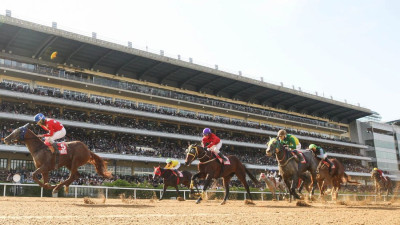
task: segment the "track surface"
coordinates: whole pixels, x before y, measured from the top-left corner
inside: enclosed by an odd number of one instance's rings
[[[83,198],[46,198],[0,197],[0,224],[144,224],[148,225],[153,224],[258,224],[369,224],[400,224],[400,202],[371,202],[367,201],[359,202],[343,202],[339,204],[331,202],[323,203],[311,203],[311,207],[304,207],[296,206],[296,203],[265,201],[257,201],[255,205],[245,205],[243,201],[230,201],[224,206],[219,205],[219,201],[213,200],[205,201],[198,206],[192,201],[179,202],[175,200],[156,201],[152,200],[133,200],[128,202],[120,199],[108,199],[104,204],[101,199],[90,199],[96,204],[85,204]]]

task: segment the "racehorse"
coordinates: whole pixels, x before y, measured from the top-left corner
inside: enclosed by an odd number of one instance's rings
[[[272,198],[273,200],[277,200],[276,197],[276,191],[279,191],[279,196],[285,196],[287,193],[287,189],[285,184],[283,183],[285,182],[280,181],[274,177],[272,176],[268,176],[264,173],[261,173],[259,179],[257,180],[261,181],[263,180],[268,188],[272,193]]]
[[[205,179],[205,183],[203,188],[203,192],[196,202],[197,204],[200,203],[204,196],[206,191],[209,186],[212,179],[214,178],[216,179],[222,177],[225,189],[224,199],[221,203],[221,205],[225,204],[229,196],[229,183],[231,179],[235,174],[244,186],[251,201],[252,199],[248,184],[246,180],[246,174],[250,177],[253,182],[257,185],[260,183],[258,181],[250,172],[240,161],[236,156],[231,155],[227,157],[230,162],[230,165],[224,165],[222,166],[218,159],[217,159],[212,156],[210,151],[206,151],[203,147],[193,144],[188,147],[186,151],[187,155],[186,154],[185,165],[189,166],[195,159],[199,159],[200,163],[198,164],[198,168],[199,172],[193,175],[191,185],[192,187],[197,178]]]
[[[53,194],[58,192],[61,187],[65,185],[65,191],[68,192],[68,188],[71,183],[80,176],[77,170],[81,166],[87,163],[94,165],[98,174],[106,178],[112,178],[111,172],[107,171],[107,163],[97,155],[89,150],[85,144],[79,141],[66,142],[67,150],[67,154],[63,155],[60,155],[59,159],[58,168],[64,166],[70,170],[70,177],[56,186],[51,186],[49,183],[49,172],[56,169],[56,156],[49,151],[47,146],[28,128],[30,124],[29,123],[14,130],[11,134],[4,138],[4,143],[9,144],[12,142],[20,142],[25,144],[32,155],[35,166],[37,168],[32,174],[34,181],[42,187],[48,189],[53,189]],[[43,179],[43,184],[37,177],[41,172]]]
[[[303,153],[306,163],[298,163],[294,158],[290,151],[276,138],[272,138],[268,143],[266,152],[267,156],[272,156],[274,153],[278,162],[279,170],[284,180],[286,185],[289,189],[289,202],[292,196],[297,199],[300,199],[300,197],[296,192],[296,186],[297,188],[299,177],[303,180],[308,180],[304,172],[309,171],[311,174],[311,178],[312,189],[310,195],[310,200],[314,192],[315,188],[317,184],[316,179],[316,171],[318,164],[316,160],[311,151],[300,151]]]
[[[382,190],[386,190],[386,197],[388,197],[390,192],[390,194],[393,194],[393,187],[392,182],[390,178],[386,176],[386,180],[382,177],[380,175],[378,171],[376,170],[372,170],[371,173],[371,178],[375,179],[374,180],[375,186],[375,193],[378,194],[379,197],[381,197],[381,194]]]
[[[178,200],[180,199],[180,195],[178,187],[179,184],[182,184],[189,188],[192,176],[192,174],[188,171],[183,171],[181,172],[183,176],[184,177],[179,177],[178,178],[179,174],[175,174],[173,170],[161,168],[159,165],[158,167],[154,167],[154,173],[153,178],[157,176],[162,177],[163,179],[163,192],[160,196],[160,200],[162,200],[168,186],[170,186],[175,187],[177,194]],[[197,190],[197,185],[196,188]]]
[[[332,174],[334,174],[332,176],[329,172],[329,165],[322,160],[320,160],[317,171],[317,180],[320,192],[320,196],[321,198],[324,194],[326,186],[332,186],[331,194],[333,200],[336,200],[338,196],[338,191],[340,190],[342,182],[343,183],[347,183],[358,184],[360,183],[350,180],[350,178],[344,171],[344,167],[342,163],[338,160],[335,158],[331,158],[333,159],[329,159],[335,166],[335,168]]]

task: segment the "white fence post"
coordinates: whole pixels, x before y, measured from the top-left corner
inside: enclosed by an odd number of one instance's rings
[[[43,195],[43,187],[41,187],[41,196],[40,196],[42,199]]]
[[[134,189],[134,198],[136,201],[136,189]]]
[[[108,199],[108,187],[106,187],[106,191],[105,198]]]
[[[78,187],[75,187],[75,198],[77,198],[77,191]]]
[[[7,196],[6,195],[6,184],[4,184],[3,197]]]

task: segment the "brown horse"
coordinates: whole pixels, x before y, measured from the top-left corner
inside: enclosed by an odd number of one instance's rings
[[[371,173],[371,178],[375,179],[374,180],[375,186],[375,193],[378,194],[379,197],[381,197],[381,194],[382,190],[386,190],[386,197],[390,196],[389,195],[389,193],[393,194],[393,185],[391,180],[389,177],[385,176],[386,180],[382,177],[380,175],[378,171],[376,170],[372,170]]]
[[[108,171],[106,162],[102,160],[99,156],[90,151],[86,145],[80,141],[66,142],[67,150],[67,154],[63,155],[60,155],[59,159],[58,168],[64,166],[70,170],[70,175],[68,179],[55,186],[48,185],[49,179],[49,171],[56,169],[56,155],[51,153],[47,146],[30,130],[28,129],[29,123],[16,129],[4,139],[5,144],[9,144],[12,142],[21,142],[25,144],[32,155],[35,166],[37,168],[33,173],[33,180],[42,187],[48,189],[53,189],[53,193],[57,193],[61,187],[65,185],[66,192],[68,192],[68,187],[75,179],[79,178],[78,168],[87,163],[94,165],[98,174],[107,178],[112,178],[111,172]],[[41,172],[43,179],[43,184],[37,177]]]
[[[230,162],[230,165],[222,165],[219,160],[213,157],[211,152],[205,150],[203,147],[193,144],[188,147],[186,152],[187,154],[185,162],[185,165],[189,166],[196,158],[200,160],[198,167],[199,173],[193,175],[192,180],[191,187],[197,178],[205,179],[202,196],[201,195],[195,203],[200,203],[203,198],[205,193],[209,186],[212,179],[216,179],[222,177],[225,189],[224,199],[220,204],[225,204],[228,198],[229,194],[229,183],[231,179],[235,174],[244,186],[251,200],[252,198],[246,179],[246,174],[250,177],[253,182],[257,185],[259,184],[258,180],[250,172],[240,161],[236,156],[227,156]]]
[[[317,180],[320,192],[320,196],[321,198],[324,194],[325,190],[327,186],[332,186],[331,194],[333,200],[336,200],[338,196],[338,192],[341,188],[341,184],[346,183],[359,184],[358,182],[350,180],[350,178],[345,172],[343,164],[338,160],[335,158],[331,158],[333,159],[329,159],[335,166],[335,168],[332,174],[334,174],[332,176],[329,172],[329,165],[322,160],[320,160],[317,171]]]
[[[158,166],[159,167],[154,167],[154,172],[153,179],[155,176],[159,176],[163,178],[163,184],[164,184],[163,188],[163,192],[160,196],[160,200],[162,200],[168,186],[176,187],[175,188],[177,193],[178,199],[179,201],[180,199],[180,193],[178,187],[179,183],[184,185],[188,188],[190,187],[191,177],[192,179],[192,174],[188,171],[183,171],[181,172],[183,176],[184,177],[178,177],[178,174],[174,174],[174,171],[169,169],[165,169]]]

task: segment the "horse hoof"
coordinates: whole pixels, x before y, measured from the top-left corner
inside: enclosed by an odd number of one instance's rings
[[[180,201],[185,201],[182,197],[178,197],[177,200]]]
[[[199,204],[201,202],[202,198],[199,198],[196,202],[196,204]]]
[[[226,204],[226,201],[223,201],[219,204],[222,205]]]

